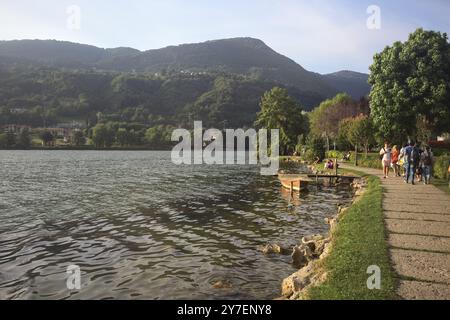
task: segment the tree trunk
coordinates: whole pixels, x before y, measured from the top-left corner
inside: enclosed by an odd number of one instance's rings
[[[356,143],[355,146],[355,166],[358,166],[358,148]]]

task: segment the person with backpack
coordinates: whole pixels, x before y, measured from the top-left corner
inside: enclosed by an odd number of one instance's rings
[[[422,172],[424,180],[424,184],[429,184],[431,176],[433,161],[433,154],[429,146],[426,146],[426,149],[421,155]]]
[[[406,165],[407,167],[406,158],[406,149],[409,145],[410,144],[405,144],[400,150],[399,159],[398,163],[401,167],[401,176],[404,177],[406,176],[406,169],[407,171]]]
[[[414,180],[415,170],[412,170],[413,163],[411,157],[412,150],[415,143],[411,141],[404,149],[403,151],[404,155],[403,160],[404,158],[405,178],[405,183],[409,183],[409,180],[411,176],[412,182],[414,184]]]
[[[409,169],[407,173],[407,177],[406,181],[408,184],[409,177],[411,177],[411,184],[414,185],[414,179],[418,166],[419,168],[420,158],[420,151],[416,143],[411,142],[409,150],[409,153],[407,149],[407,155],[408,165]]]
[[[390,165],[391,165],[391,153],[392,155],[391,149],[388,144],[387,141],[384,146],[380,151],[379,153],[382,164],[384,177],[385,179],[388,177]]]

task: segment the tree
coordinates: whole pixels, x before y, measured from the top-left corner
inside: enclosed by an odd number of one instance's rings
[[[93,129],[92,133],[92,137],[94,144],[97,148],[111,147],[113,143],[115,136],[113,130],[109,127],[104,124],[101,123],[96,125]]]
[[[415,137],[417,133],[417,119],[422,115],[433,130],[435,135],[447,131],[450,126],[450,45],[448,41],[447,34],[433,31],[425,31],[420,28],[410,35],[406,42],[396,42],[391,46],[386,47],[382,52],[374,56],[374,61],[370,68],[371,73],[369,79],[372,89],[370,94],[371,102],[371,113],[375,125],[384,135],[386,139],[399,141],[407,136]]]
[[[31,144],[31,142],[30,133],[28,128],[24,128],[20,133],[18,137],[17,143],[19,147],[24,148],[29,148]]]
[[[119,128],[117,131],[116,135],[117,143],[121,146],[125,146],[130,144],[130,134],[128,130],[124,128]]]
[[[172,126],[168,126],[158,125],[159,126],[152,127],[147,129],[145,133],[145,141],[153,148],[165,148],[171,145],[171,135],[174,128]]]
[[[45,131],[41,134],[41,138],[43,142],[44,146],[50,146],[52,145],[55,138],[54,138],[53,134],[49,131]]]
[[[84,145],[86,143],[86,139],[82,131],[80,130],[78,130],[74,132],[73,137],[73,143],[74,145],[79,146]]]
[[[352,125],[352,118],[347,118],[340,121],[337,139],[340,149],[346,150],[350,149],[353,145],[349,140],[349,132]]]
[[[310,160],[314,160],[315,161],[317,157],[321,162],[325,157],[326,152],[325,147],[325,142],[322,136],[309,135],[307,141],[307,145],[306,158]]]
[[[0,148],[10,148],[14,146],[16,142],[15,140],[15,136],[12,132],[9,132],[5,133],[1,133],[0,136]]]
[[[369,147],[374,141],[374,133],[373,135],[374,130],[372,120],[369,116],[361,115],[359,116],[348,120],[348,121],[343,127],[347,132],[348,140],[355,148],[355,152],[359,146],[363,147],[367,156],[368,151]]]
[[[367,101],[364,97],[359,101],[355,101],[348,95],[344,93],[339,93],[334,98],[325,100],[309,114],[311,133],[316,136],[324,136],[327,141],[327,145],[329,150],[329,138],[336,139],[339,132],[339,125],[342,119],[356,116],[362,113],[367,114]]]
[[[272,129],[279,129],[280,141],[280,148],[283,154],[287,154],[290,150],[294,150],[298,140],[299,135],[306,133],[308,124],[306,118],[302,113],[302,109],[288,94],[287,90],[279,87],[276,87],[264,93],[260,103],[261,111],[257,114],[257,118],[254,125],[259,128]]]

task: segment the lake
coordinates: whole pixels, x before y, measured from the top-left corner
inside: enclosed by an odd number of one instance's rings
[[[329,231],[323,219],[336,213],[338,203],[350,203],[352,195],[350,187],[309,187],[309,191],[292,201],[289,192],[282,189],[276,177],[261,176],[257,166],[231,165],[210,166],[206,165],[174,165],[170,160],[170,152],[138,151],[0,151],[0,299],[272,299],[279,294],[282,279],[295,271],[290,256],[264,255],[256,248],[269,242],[292,246],[306,235]],[[66,267],[73,264],[81,267],[81,289],[72,291],[66,288]],[[213,284],[218,281],[229,283],[231,287],[214,288]]]

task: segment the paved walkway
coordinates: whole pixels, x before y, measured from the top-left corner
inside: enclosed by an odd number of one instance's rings
[[[380,177],[384,189],[383,198],[383,207],[391,260],[393,268],[399,276],[397,292],[399,296],[405,299],[445,299],[450,300],[450,196],[432,185],[424,185],[420,183],[413,185],[404,183],[402,178],[394,178],[392,171],[390,178],[384,180],[380,170],[357,167],[357,168],[344,164],[339,164],[343,168],[354,168],[360,171]]]

